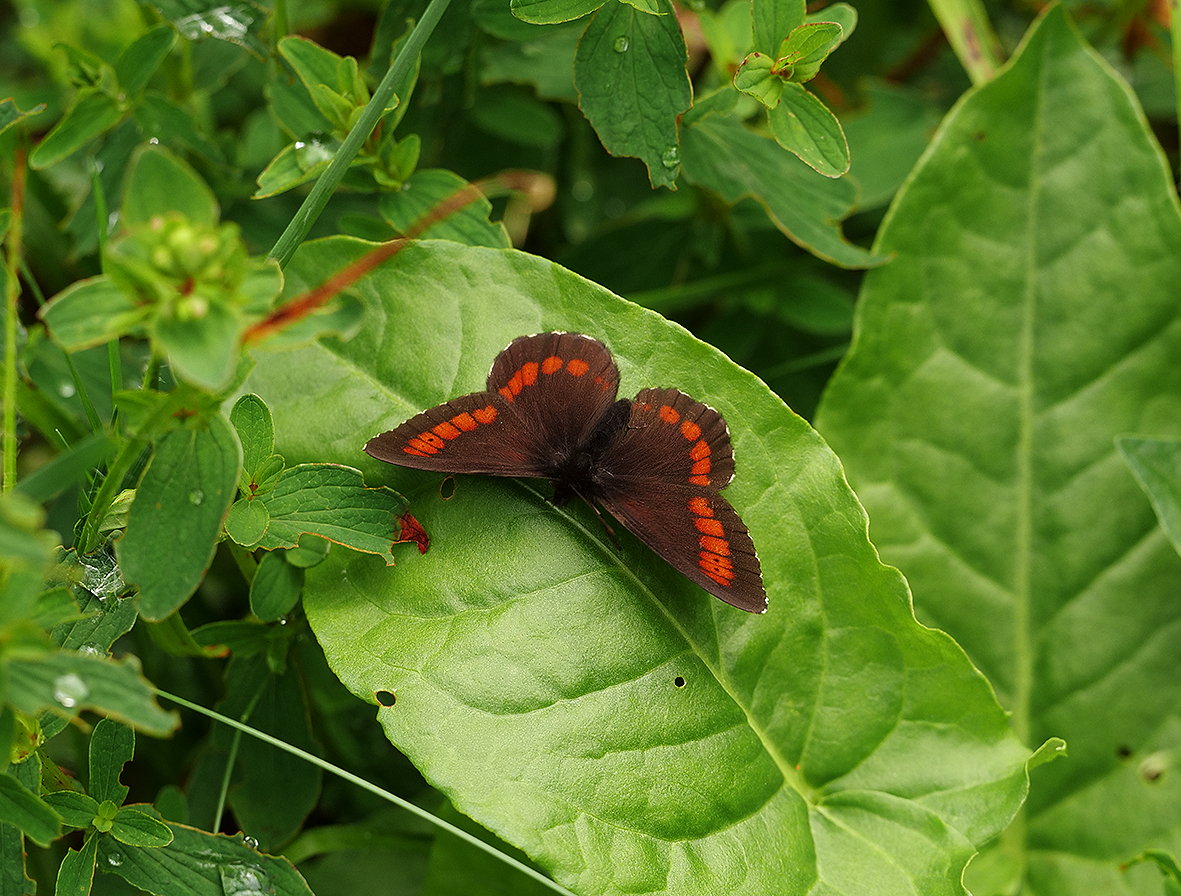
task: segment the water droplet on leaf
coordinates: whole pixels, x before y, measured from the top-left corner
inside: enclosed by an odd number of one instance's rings
[[[664,166],[669,169],[676,168],[679,164],[679,147],[675,146],[671,146],[663,153],[661,161]]]
[[[74,707],[89,695],[89,689],[83,680],[74,673],[68,673],[57,677],[54,681],[53,697],[62,706],[68,709]]]
[[[616,53],[626,53],[630,46],[629,38],[622,36],[615,39],[613,46]]]
[[[204,494],[202,490],[198,489],[195,489],[189,493],[189,501],[194,505],[199,505],[203,502]]]

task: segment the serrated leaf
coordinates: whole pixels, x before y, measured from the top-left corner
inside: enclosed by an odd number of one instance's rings
[[[139,672],[138,666],[132,658],[119,662],[88,654],[64,652],[47,652],[39,655],[10,656],[7,663],[8,698],[14,706],[29,714],[36,714],[48,709],[63,718],[70,718],[84,709],[100,711],[114,716],[141,730],[159,735],[171,732],[178,723],[175,713],[163,711],[155,701],[151,687]]]
[[[1024,821],[970,867],[966,886],[978,893],[972,869],[1009,860],[1015,876],[992,890],[1050,896],[1128,891],[1118,863],[1171,836],[1181,795],[1181,777],[1160,771],[1160,758],[1181,749],[1177,720],[1181,561],[1114,445],[1119,434],[1181,439],[1181,255],[1181,222],[1172,173],[1128,86],[1080,38],[1057,5],[1040,18],[1009,67],[956,105],[897,198],[874,247],[895,259],[868,277],[858,303],[854,345],[832,382],[816,419],[869,509],[871,533],[884,558],[908,574],[919,619],[947,630],[966,648],[1013,716],[1014,729],[1031,745],[1057,735],[1069,744],[1069,757],[1035,769]]]
[[[179,891],[191,896],[223,896],[227,893],[261,892],[278,896],[314,896],[290,861],[283,858],[267,855],[243,845],[242,834],[231,837],[210,833],[175,823],[166,823],[174,837],[168,845],[159,848],[128,846],[106,836],[98,845],[98,862],[103,871],[116,874],[134,886],[158,896],[171,896]],[[231,886],[226,887],[223,877],[229,880]]]
[[[91,736],[89,748],[89,795],[99,801],[109,800],[117,806],[122,805],[130,789],[119,781],[124,764],[133,758],[135,747],[134,730],[111,719],[100,719]]]
[[[10,774],[0,774],[0,827],[10,825],[43,847],[61,836],[61,817],[49,803],[26,787]]]
[[[768,112],[771,130],[777,142],[819,173],[832,178],[840,177],[849,170],[850,160],[847,142],[839,122],[833,114],[820,100],[797,83],[786,81],[780,104]]]
[[[141,92],[173,46],[176,36],[175,30],[166,23],[154,27],[140,35],[123,50],[116,61],[114,67],[120,85],[128,96],[135,96]]]
[[[57,163],[115,126],[123,116],[118,101],[98,89],[89,88],[81,90],[75,103],[34,149],[29,158],[30,167],[36,170],[45,169]]]
[[[173,839],[173,833],[165,823],[144,812],[133,807],[121,807],[113,820],[110,833],[113,838],[128,846],[159,848],[168,845]]]
[[[679,165],[678,117],[691,106],[692,93],[687,71],[687,51],[675,15],[648,15],[625,3],[611,2],[596,11],[578,45],[573,79],[579,94],[579,105],[611,155],[639,157],[647,166],[651,185],[674,188]],[[672,13],[668,0],[661,0],[661,10]]]
[[[766,209],[773,222],[794,242],[821,258],[844,267],[870,267],[884,263],[887,258],[849,243],[842,236],[838,223],[851,212],[857,193],[854,183],[821,177],[794,156],[787,154],[771,140],[752,133],[730,118],[712,115],[682,130],[683,167],[686,178],[690,183],[716,191],[732,204],[749,195]]]
[[[492,359],[514,336],[552,329],[591,333],[611,346],[627,395],[654,382],[670,383],[717,408],[728,420],[739,472],[726,491],[759,547],[771,605],[766,616],[746,615],[706,595],[621,530],[618,551],[587,508],[552,508],[545,483],[462,476],[442,495],[439,475],[387,466],[381,476],[412,492],[414,513],[433,538],[427,554],[408,552],[394,569],[348,551],[334,551],[308,574],[303,606],[332,667],[352,691],[375,703],[377,691],[396,690],[397,702],[377,710],[389,737],[464,812],[515,845],[579,893],[662,892],[764,896],[800,883],[801,890],[860,892],[866,880],[885,881],[883,892],[955,892],[969,855],[1007,823],[1026,793],[1025,759],[986,683],[952,640],[913,621],[904,580],[879,561],[838,461],[816,434],[752,376],[675,326],[544,260],[520,253],[434,242],[412,244],[360,283],[369,325],[350,343],[324,343],[298,352],[261,355],[247,385],[275,410],[279,449],[289,458],[356,459],[360,442],[455,394],[482,388]],[[367,243],[338,239],[302,246],[287,269],[289,280],[307,284],[365,255]],[[280,401],[298,371],[300,401]],[[393,325],[412,319],[421,337]]]
[[[452,214],[433,224],[417,236],[424,239],[449,239],[469,245],[479,245],[507,249],[511,244],[503,225],[489,220],[488,216],[492,211],[492,204],[459,175],[444,169],[425,169],[416,171],[407,179],[401,190],[383,195],[379,201],[379,208],[383,217],[398,231],[404,234],[437,208],[439,203],[465,189],[472,191],[473,200]]]
[[[598,9],[604,4],[604,0],[510,0],[510,8],[514,16],[523,21],[535,24],[553,24],[571,21],[587,15]]]
[[[85,838],[81,850],[69,849],[64,857],[58,870],[55,886],[55,896],[90,896],[96,865],[97,845],[101,837],[98,831],[93,831]]]
[[[406,502],[397,493],[386,487],[366,488],[360,471],[352,467],[324,464],[303,464],[286,469],[273,491],[254,500],[265,502],[270,518],[268,529],[258,546],[268,550],[295,547],[302,534],[312,534],[363,552],[378,554],[392,565],[391,544],[398,539],[399,526],[396,517],[406,509]]]
[[[147,319],[148,311],[104,275],[73,282],[42,308],[39,313],[55,340],[70,351],[105,343],[121,335],[133,332]]]
[[[1181,441],[1124,437],[1116,440],[1117,447],[1142,488],[1151,501],[1162,528],[1169,537],[1177,551],[1181,553]]]
[[[290,612],[298,600],[304,583],[304,570],[287,562],[285,551],[271,551],[263,555],[250,587],[250,607],[255,616],[264,622],[278,620]]]
[[[219,218],[219,205],[211,189],[192,167],[164,147],[147,145],[137,151],[128,174],[121,210],[124,226],[148,223],[155,217],[171,212],[180,214],[196,225],[216,226]]]
[[[210,417],[206,429],[180,429],[166,434],[157,441],[153,457],[141,477],[125,534],[115,546],[126,582],[140,586],[138,602],[141,613],[149,620],[162,620],[184,603],[197,587],[213,557],[222,520],[236,491],[240,467],[240,447],[228,422],[219,413]]]

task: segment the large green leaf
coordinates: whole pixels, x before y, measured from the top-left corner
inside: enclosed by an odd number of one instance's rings
[[[596,11],[578,45],[574,70],[575,85],[579,93],[579,105],[611,155],[639,157],[646,165],[652,185],[674,187],[679,166],[678,118],[692,104],[692,90],[687,71],[687,51],[676,17],[667,0],[661,0],[662,15],[651,15],[623,2],[608,2]]]
[[[674,325],[546,261],[515,252],[437,242],[412,245],[354,288],[367,303],[367,325],[356,338],[284,353],[256,353],[256,366],[246,385],[275,409],[277,447],[286,457],[351,463],[413,495],[410,508],[433,539],[425,556],[403,548],[396,568],[338,549],[308,573],[304,607],[334,670],[352,690],[374,703],[376,691],[392,691],[397,699],[378,715],[392,741],[466,813],[518,846],[579,893],[773,894],[856,891],[866,878],[881,882],[875,893],[961,893],[959,874],[972,851],[1006,824],[1026,792],[1025,758],[983,679],[949,638],[914,622],[904,580],[880,563],[866,536],[866,521],[831,450],[759,381]],[[739,472],[725,493],[744,517],[761,555],[771,606],[765,617],[745,614],[710,598],[622,531],[618,551],[585,506],[554,509],[543,483],[462,476],[444,499],[437,475],[381,465],[359,453],[365,439],[450,396],[481,388],[493,357],[515,336],[553,328],[589,332],[612,346],[627,394],[646,386],[675,385],[718,408],[729,420]],[[369,246],[339,238],[303,247],[287,271],[301,289],[360,257]]]
[[[1010,831],[994,861],[1028,869],[1023,894],[1146,893],[1118,865],[1150,845],[1178,848],[1181,775],[1152,773],[1160,757],[1181,749],[1181,680],[1176,671],[1181,648],[1181,563],[1113,443],[1118,433],[1177,438],[1181,429],[1181,224],[1173,178],[1129,90],[1080,39],[1056,7],[1034,29],[1011,67],[967,98],[946,120],[927,155],[896,200],[875,248],[896,258],[866,279],[852,350],[832,383],[818,417],[820,429],[848,465],[850,480],[869,509],[875,543],[910,578],[920,619],[948,630],[968,651],[1013,715],[1014,728],[1031,746],[1055,734],[1067,740],[1070,759],[1049,764],[1035,775],[1023,826]],[[1000,888],[1014,893],[1021,884],[1010,879]]]

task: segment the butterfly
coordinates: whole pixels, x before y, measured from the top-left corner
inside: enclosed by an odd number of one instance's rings
[[[551,501],[560,508],[577,496],[597,511],[596,503],[686,577],[728,604],[753,613],[766,612],[767,598],[753,541],[736,511],[718,492],[732,481],[735,465],[727,424],[716,410],[673,388],[647,388],[632,399],[616,399],[620,376],[609,349],[596,339],[577,333],[555,332],[519,337],[495,358],[484,391],[458,397],[425,411],[369,441],[363,449],[374,458],[400,466],[445,473],[467,473],[549,479],[554,489]]]

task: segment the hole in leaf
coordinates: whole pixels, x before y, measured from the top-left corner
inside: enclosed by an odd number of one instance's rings
[[[456,489],[456,482],[454,476],[448,476],[440,483],[439,490],[439,495],[444,500],[449,500],[454,496]]]
[[[681,676],[677,676],[674,680],[674,685],[678,688],[683,688],[686,684],[686,679]]]
[[[396,701],[396,694],[387,690],[380,690],[376,692],[375,697],[380,705],[388,707],[395,705]]]

